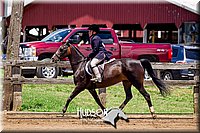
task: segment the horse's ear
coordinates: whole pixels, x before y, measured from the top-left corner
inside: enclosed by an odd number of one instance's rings
[[[63,46],[66,42],[62,41],[63,42],[61,42]]]
[[[65,42],[67,46],[70,46],[72,42],[72,40],[71,39],[67,39],[69,40],[65,40],[67,41]]]
[[[68,46],[72,45],[71,44],[71,40],[65,40],[67,41],[62,41],[62,45],[66,44]]]

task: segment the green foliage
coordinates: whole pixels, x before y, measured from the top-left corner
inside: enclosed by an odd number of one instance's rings
[[[27,85],[23,85],[23,89],[22,93],[23,103],[21,110],[24,111],[50,112],[60,112],[65,104],[68,97],[69,97],[75,86],[74,85],[48,84],[38,85],[32,84]],[[193,92],[191,86],[183,88],[176,88],[174,87],[172,91],[170,96],[164,97],[160,94],[159,90],[154,86],[146,86],[145,88],[150,95],[156,112],[159,113],[193,113]],[[88,109],[97,109],[99,108],[93,98],[87,90],[85,90],[78,95],[70,104],[67,111],[70,112],[77,112],[77,108]],[[124,109],[125,113],[149,113],[148,105],[143,96],[132,86],[132,91],[133,97]],[[106,102],[107,108],[114,107],[118,107],[123,102],[125,98],[125,94],[122,86],[120,85],[116,86],[108,87],[107,90]]]

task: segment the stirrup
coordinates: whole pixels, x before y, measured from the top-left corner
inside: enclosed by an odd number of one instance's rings
[[[97,77],[90,79],[91,81],[96,82],[102,82],[102,79],[100,78],[95,78]]]

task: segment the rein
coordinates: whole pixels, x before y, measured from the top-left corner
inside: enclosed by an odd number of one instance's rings
[[[78,50],[77,49],[75,46],[71,45],[70,46],[70,47],[75,49],[75,50],[79,52],[77,53],[80,53],[84,58],[85,59],[74,62],[71,62],[71,65],[77,65],[82,62],[87,61],[87,57],[86,59],[83,54]],[[68,51],[71,55],[71,49],[69,47]]]
[[[76,62],[71,62],[72,65],[77,65],[82,62],[87,61],[87,58],[84,59]]]
[[[57,53],[54,54],[59,60],[60,58]]]

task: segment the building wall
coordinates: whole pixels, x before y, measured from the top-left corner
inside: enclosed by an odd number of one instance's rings
[[[181,24],[185,22],[199,22],[200,15],[189,11],[185,9],[171,3],[167,2],[155,3],[151,2],[147,3],[136,3],[138,2],[130,3],[132,2],[126,3],[72,3],[74,2],[68,3],[46,3],[38,2],[40,3],[32,2],[25,7],[24,10],[22,25],[22,30],[25,31],[25,27],[31,26],[41,26],[45,27],[48,26],[48,31],[51,31],[53,26],[58,25],[64,25],[62,26],[71,25],[75,25],[78,27],[85,25],[96,23],[97,24],[105,24],[109,27],[111,27],[115,24],[140,24],[143,29],[146,28],[146,24],[154,24],[158,25],[158,23],[165,24],[175,24],[176,29],[180,28]],[[132,38],[129,33],[129,29],[123,32],[123,36],[129,36],[129,38]],[[141,42],[143,32],[139,31],[140,37],[137,31],[137,36]],[[43,33],[37,33],[43,35],[38,37],[36,36],[32,36],[39,39],[44,37]],[[149,38],[149,30],[145,36],[146,40]],[[7,22],[9,23],[9,18]]]
[[[66,25],[72,24],[70,25],[76,24],[74,25],[80,26],[83,24],[88,24],[95,23],[99,24],[106,23],[108,27],[112,27],[113,24],[132,24],[139,23],[143,27],[148,23],[175,23],[178,28],[183,22],[194,21],[199,21],[199,15],[182,8],[170,3],[166,2],[164,3],[78,3],[80,4],[74,3],[32,3],[26,6],[24,10],[23,22],[22,26],[43,25],[48,25],[50,29],[54,25]]]

